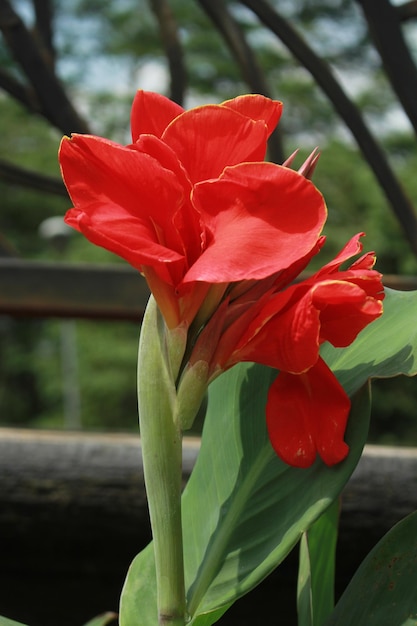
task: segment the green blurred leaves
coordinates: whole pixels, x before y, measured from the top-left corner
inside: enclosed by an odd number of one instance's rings
[[[323,514],[303,535],[300,542],[300,552],[297,596],[298,626],[321,626],[332,611],[334,606],[335,559],[338,530],[339,503],[337,499]]]
[[[417,511],[393,527],[369,554],[356,573],[325,626],[379,626],[383,625],[396,626],[414,626],[417,621]]]
[[[9,619],[5,617],[0,616],[0,626],[25,626],[25,625],[19,622]]]

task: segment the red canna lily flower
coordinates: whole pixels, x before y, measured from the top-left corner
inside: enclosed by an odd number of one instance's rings
[[[290,169],[263,162],[268,138],[279,119],[283,105],[258,95],[242,96],[218,105],[201,106],[187,111],[160,95],[139,91],[134,101],[131,120],[133,143],[126,147],[95,136],[77,135],[62,140],[59,156],[62,174],[75,207],[66,214],[66,222],[81,232],[94,243],[120,255],[144,275],[170,328],[191,323],[207,298],[213,299],[212,285],[226,285],[230,282],[263,278],[286,268],[313,248],[326,219],[326,209],[322,196],[310,182]],[[222,290],[217,289],[215,298],[208,310],[217,304]]]
[[[305,281],[294,282],[325,242],[320,234],[328,213],[323,198],[310,180],[318,158],[315,151],[297,173],[289,168],[294,155],[282,166],[264,162],[267,140],[281,116],[282,104],[257,95],[242,96],[218,105],[207,105],[186,111],[161,95],[139,91],[132,106],[132,144],[125,146],[94,136],[75,135],[62,141],[59,156],[63,178],[75,206],[66,214],[66,222],[84,234],[89,240],[123,257],[144,275],[170,330],[180,327],[188,332],[187,363],[183,364],[177,384],[178,397],[187,396],[187,381],[195,379],[201,389],[223,371],[242,361],[257,361],[280,371],[269,392],[266,411],[268,429],[272,445],[280,457],[293,466],[306,467],[314,463],[317,453],[328,466],[343,460],[349,450],[343,440],[350,404],[349,398],[319,355],[320,345],[327,340],[335,346],[348,346],[366,325],[381,315],[383,294],[381,276],[373,270],[374,254],[366,254],[344,271],[340,266],[361,251],[360,234],[353,238],[333,261]],[[195,415],[186,414],[182,423],[188,425]]]
[[[213,317],[199,338],[190,360],[191,365],[204,357],[209,363],[208,379],[214,379],[223,371],[242,361],[253,361],[278,369],[280,373],[270,389],[266,409],[267,424],[271,442],[278,455],[292,466],[307,467],[315,461],[317,453],[328,466],[337,463],[347,456],[348,448],[343,439],[351,401],[319,354],[320,345],[326,341],[337,347],[345,347],[353,341],[361,330],[382,314],[383,287],[380,274],[373,269],[375,258],[373,253],[367,253],[345,270],[340,269],[341,265],[362,250],[359,233],[350,240],[336,258],[306,280],[288,286],[292,271],[287,272],[278,276],[272,285],[264,282],[264,295],[259,299],[261,280],[257,288],[224,304]],[[213,352],[207,352],[207,337],[209,333],[217,335]]]
[[[324,462],[330,466],[343,460],[349,451],[343,439],[350,408],[350,400],[334,375],[319,355],[319,346],[327,340],[336,347],[345,347],[351,344],[362,329],[382,314],[383,287],[380,274],[372,269],[375,262],[374,254],[366,254],[344,271],[339,269],[342,263],[361,250],[358,234],[350,241],[336,258],[309,279],[291,288],[291,304],[285,312],[281,321],[294,340],[294,353],[298,344],[301,357],[298,361],[289,354],[288,338],[280,332],[281,340],[275,334],[270,338],[275,342],[278,351],[282,345],[284,368],[270,388],[266,410],[267,424],[271,442],[278,455],[288,463],[301,467],[307,467],[313,463],[318,453]],[[276,360],[278,369],[281,357]]]

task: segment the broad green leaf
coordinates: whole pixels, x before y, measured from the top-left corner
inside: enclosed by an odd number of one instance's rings
[[[417,512],[414,512],[391,529],[368,555],[361,565],[342,596],[329,620],[324,626],[415,626],[417,619]]]
[[[0,626],[27,626],[19,622],[9,619],[5,617],[0,616]]]
[[[264,409],[267,392],[274,374],[266,368],[241,365],[219,379],[210,397],[209,414],[205,426],[200,454],[184,495],[184,517],[186,580],[188,584],[188,604],[192,616],[209,612],[224,604],[232,602],[255,586],[273,570],[290,552],[302,535],[339,494],[358,462],[367,435],[369,408],[368,389],[364,391],[354,400],[347,438],[352,449],[347,460],[329,469],[319,459],[308,469],[291,468],[278,459],[270,444],[265,426]]]
[[[367,379],[392,377],[402,374],[410,376],[417,374],[417,291],[402,292],[385,288],[386,296],[384,302],[384,312],[382,316],[362,331],[354,342],[346,348],[334,348],[329,344],[325,344],[322,349],[322,356],[335,373],[349,395],[353,393],[362,386]]]
[[[94,618],[84,625],[85,626],[107,626],[110,624],[114,624],[114,623],[117,618],[117,614],[113,612],[107,612]]]
[[[208,626],[216,621],[228,606],[255,586],[273,570],[290,552],[302,535],[339,494],[359,460],[368,430],[369,396],[367,387],[354,399],[347,438],[352,450],[346,460],[333,468],[328,468],[319,460],[309,469],[291,468],[278,459],[270,445],[265,425],[264,410],[267,392],[275,373],[261,366],[241,364],[220,377],[212,386],[200,454],[183,496],[183,520],[187,599],[193,626]],[[154,626],[157,622],[152,553],[148,548],[132,562],[122,595],[120,626],[136,626],[135,616],[141,615],[141,626]]]
[[[300,553],[297,597],[298,619],[298,626],[322,626],[325,620],[331,613],[334,607],[335,557],[338,531],[339,503],[337,499],[303,535],[300,544]]]

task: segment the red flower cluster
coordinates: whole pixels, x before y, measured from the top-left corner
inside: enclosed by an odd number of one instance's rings
[[[282,104],[257,95],[242,96],[218,105],[202,106],[186,111],[162,96],[139,91],[134,101],[131,120],[133,143],[126,147],[95,136],[77,135],[64,139],[59,152],[63,177],[75,207],[66,215],[66,222],[84,234],[90,241],[122,256],[144,275],[169,328],[191,327],[198,337],[188,367],[201,360],[208,363],[208,381],[239,361],[255,361],[277,368],[281,372],[270,390],[266,412],[271,441],[278,454],[289,463],[299,466],[310,466],[318,452],[326,464],[338,463],[348,453],[343,437],[350,404],[348,397],[318,354],[321,342],[329,341],[336,346],[347,346],[366,325],[382,313],[383,292],[380,275],[372,269],[375,257],[369,253],[346,270],[339,270],[342,263],[360,251],[359,235],[350,241],[338,257],[306,281],[292,283],[325,242],[320,234],[328,213],[320,192],[301,174],[286,167],[264,162],[268,138],[281,116]]]

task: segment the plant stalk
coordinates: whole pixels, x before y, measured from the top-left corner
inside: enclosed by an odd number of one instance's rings
[[[174,422],[174,412],[176,391],[170,365],[166,342],[166,328],[161,313],[151,295],[144,317],[139,345],[138,366],[138,402],[144,473],[152,531],[156,567],[158,618],[160,626],[184,626],[186,612],[181,515],[182,458],[182,440],[180,426]]]

